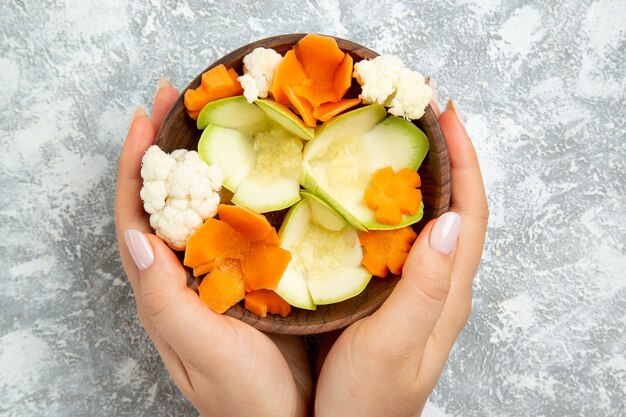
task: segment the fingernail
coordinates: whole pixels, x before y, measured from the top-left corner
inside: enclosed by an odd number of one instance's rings
[[[142,106],[137,106],[134,113],[133,118],[134,119],[141,117],[145,117],[147,116],[145,111]]]
[[[431,77],[427,77],[427,83],[431,89],[432,91],[432,96],[431,101],[434,105],[438,107],[438,99],[437,88],[435,80]]]
[[[163,77],[159,79],[156,90],[155,95],[155,96],[164,88],[168,87],[172,87],[172,83],[171,82],[168,78]]]
[[[464,129],[465,129],[464,119],[463,118],[459,108],[456,103],[453,99],[451,99],[447,102],[446,109],[446,110],[450,110],[454,111],[454,112]]]
[[[445,254],[451,253],[455,248],[461,228],[461,216],[454,212],[447,212],[440,216],[435,223],[431,231],[429,241],[431,248],[440,253]]]
[[[126,243],[132,258],[137,267],[142,271],[150,267],[154,261],[154,253],[147,239],[144,234],[136,230],[127,230],[124,235]]]

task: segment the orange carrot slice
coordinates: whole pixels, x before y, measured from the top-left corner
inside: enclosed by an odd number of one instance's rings
[[[192,119],[197,120],[198,116],[200,112],[201,111],[194,111],[186,110],[188,115],[192,118]]]
[[[208,101],[210,97],[207,91],[203,87],[199,87],[196,89],[190,89],[185,92],[184,99],[184,105],[188,111],[200,111]]]
[[[268,312],[274,314],[279,314],[285,318],[291,310],[291,306],[277,294],[273,291],[269,290],[256,290],[245,295],[245,308],[260,317],[266,317]]]
[[[243,277],[238,261],[231,260],[221,262],[220,266],[213,269],[202,281],[198,287],[199,295],[202,302],[214,311],[219,314],[223,313],[245,297],[245,289]]]
[[[221,64],[203,73],[201,77],[201,85],[195,89],[190,89],[185,92],[184,103],[189,115],[193,118],[197,120],[197,113],[208,103],[223,98],[239,95],[244,92],[237,78],[238,76],[235,70],[231,68],[227,70],[223,64]]]
[[[336,102],[331,102],[325,103],[317,107],[313,111],[313,116],[320,121],[325,122],[329,120],[333,117],[346,110],[359,104],[361,100],[357,98],[352,99],[343,99]]]
[[[241,259],[248,253],[250,246],[250,240],[243,234],[238,232],[225,222],[212,218],[208,218],[200,228],[192,235],[188,238],[184,260],[184,264],[192,268],[198,268],[202,267],[206,269],[205,265],[217,259]]]
[[[335,96],[335,100],[340,100],[346,93],[350,87],[352,82],[353,64],[353,60],[351,56],[347,52],[339,65],[334,75],[334,81],[333,88]]]
[[[421,185],[419,176],[416,172],[405,168],[394,174],[392,167],[386,167],[376,171],[372,177],[372,185],[364,192],[364,202],[370,209],[375,210],[376,219],[381,223],[392,225],[396,225],[400,223],[402,218],[402,214],[412,215],[416,213],[420,206],[422,198],[421,191],[415,188]]]
[[[293,106],[303,119],[305,126],[314,127],[316,126],[316,120],[313,114],[313,107],[306,99],[295,94],[294,90],[288,86],[286,88],[286,94]]]
[[[252,290],[265,289],[275,289],[291,259],[290,252],[276,245],[266,245],[257,243],[252,245],[250,250],[241,262],[242,271],[247,284]]]
[[[333,38],[313,34],[309,34],[302,38],[285,56],[277,68],[272,87],[272,93],[276,101],[290,107],[299,113],[307,126],[315,127],[317,119],[314,115],[313,110],[326,103],[339,101],[351,86],[353,61],[351,56],[341,51]]]
[[[250,241],[258,241],[269,237],[270,234],[276,235],[276,231],[271,225],[265,216],[244,207],[224,204],[218,205],[218,214],[220,219],[232,227],[234,230],[247,236]]]
[[[417,236],[412,227],[409,226],[398,229],[390,230],[377,230],[366,232],[359,232],[359,237],[361,245],[366,249],[361,263],[374,275],[381,277],[385,277],[389,271],[397,275],[401,274],[403,266],[410,250],[412,244]]]
[[[294,51],[288,51],[280,62],[276,69],[271,89],[271,92],[276,102],[289,106],[292,105],[285,90],[286,86],[300,85],[306,78],[306,74],[302,65],[298,60]]]

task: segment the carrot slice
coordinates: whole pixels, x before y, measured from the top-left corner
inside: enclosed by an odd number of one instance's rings
[[[256,290],[245,295],[245,308],[260,317],[266,317],[268,312],[274,314],[279,314],[285,318],[291,310],[291,306],[276,293],[270,290]]]
[[[265,289],[275,289],[291,259],[291,255],[289,251],[274,245],[266,245],[257,243],[252,245],[251,249],[241,262],[242,271],[247,284],[252,290]]]
[[[200,112],[201,111],[194,111],[186,110],[187,113],[192,119],[197,120],[198,116]]]
[[[285,90],[286,86],[290,86],[297,85],[303,82],[307,77],[302,64],[298,60],[294,51],[288,51],[280,62],[276,69],[271,89],[272,95],[277,102],[288,106],[292,105]]]
[[[327,77],[331,78],[337,68],[343,59],[345,54],[339,48],[335,39],[329,37],[316,34],[307,34],[294,45],[293,49],[300,63],[301,62],[305,72],[311,76],[322,79]]]
[[[286,86],[286,93],[288,98],[302,118],[304,122],[305,126],[314,127],[316,126],[316,120],[313,114],[313,107],[306,99],[295,94],[294,90],[290,87]]]
[[[200,228],[188,239],[184,260],[184,264],[192,268],[199,268],[217,259],[241,259],[248,253],[250,246],[250,240],[243,234],[238,232],[225,222],[212,218],[208,218]]]
[[[322,104],[313,110],[313,116],[320,121],[325,122],[329,120],[333,117],[346,110],[359,104],[361,100],[357,98],[352,99],[343,99],[336,102],[330,102]]]
[[[243,234],[248,237],[250,241],[257,241],[265,239],[271,234],[276,235],[276,231],[271,225],[265,216],[244,207],[224,204],[218,205],[218,214],[220,219],[232,227],[236,231]]]
[[[198,287],[199,295],[202,302],[214,311],[219,314],[223,313],[245,297],[245,289],[243,276],[238,261],[232,260],[220,262],[219,267],[213,269],[202,281]]]
[[[367,232],[359,232],[359,237],[361,245],[366,249],[361,263],[374,275],[381,277],[385,277],[389,271],[397,275],[401,274],[403,266],[408,256],[412,244],[417,236],[412,227],[409,226],[398,229],[390,230],[375,230]]]
[[[210,95],[214,99],[213,97],[217,97],[222,98],[227,97],[234,88],[234,83],[228,71],[224,65],[219,65],[203,73],[201,79],[201,85]]]
[[[353,60],[351,56],[347,52],[339,65],[334,75],[334,81],[333,88],[335,96],[335,100],[340,100],[346,93],[350,87],[352,82],[353,66]]]
[[[421,191],[415,188],[421,186],[419,175],[414,171],[404,168],[395,175],[391,167],[386,167],[376,171],[372,177],[372,185],[364,192],[364,202],[370,209],[375,210],[376,219],[381,223],[392,225],[396,225],[400,223],[402,218],[402,214],[412,215],[416,213],[420,206],[422,199]]]
[[[203,73],[201,77],[201,85],[195,89],[190,89],[185,92],[184,104],[190,117],[197,119],[197,115],[207,103],[223,98],[239,95],[244,92],[237,78],[238,76],[235,70],[231,68],[227,70],[223,64],[221,64]]]
[[[199,87],[196,89],[189,89],[185,92],[184,99],[184,104],[187,110],[192,111],[200,111],[208,101],[210,98],[209,94],[203,87]]]
[[[317,119],[312,111],[325,103],[336,102],[340,100],[350,87],[352,80],[352,74],[353,60],[351,56],[341,51],[334,38],[313,34],[308,34],[299,41],[291,50],[287,52],[277,68],[272,87],[272,94],[276,101],[290,107],[299,113],[307,126],[315,127]]]

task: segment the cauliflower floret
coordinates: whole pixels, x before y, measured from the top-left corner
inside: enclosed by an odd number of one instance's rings
[[[244,91],[244,95],[250,103],[259,98],[267,98],[274,78],[276,69],[283,57],[272,49],[262,48],[256,48],[243,58],[243,66],[244,75],[240,76],[238,79]]]
[[[359,97],[366,103],[376,103],[385,105],[387,100],[395,91],[396,87],[395,83],[404,67],[403,63],[398,57],[390,55],[382,55],[370,60],[363,60],[354,64],[354,70],[353,75],[362,87],[362,91]]]
[[[144,208],[150,215],[150,224],[158,236],[164,240],[171,247],[176,250],[185,250],[187,240],[203,223],[205,219],[215,216],[220,201],[219,192],[223,179],[223,174],[217,166],[208,166],[195,151],[177,150],[168,155],[154,144],[145,154],[142,160],[141,174],[144,182],[140,195],[144,203]]]
[[[402,71],[399,78],[396,82],[396,94],[393,96],[388,104],[389,108],[389,113],[395,116],[404,117],[408,119],[413,120],[421,118],[424,114],[425,109],[432,98],[432,90],[425,82],[424,78],[420,73],[406,69]]]
[[[388,107],[390,114],[408,119],[418,119],[423,116],[425,109],[432,97],[432,91],[425,81],[424,77],[419,72],[413,71],[405,67],[400,58],[390,55],[382,55],[370,60],[364,60],[354,64],[354,71],[353,75],[361,85],[362,91],[359,97],[366,103],[377,103]]]

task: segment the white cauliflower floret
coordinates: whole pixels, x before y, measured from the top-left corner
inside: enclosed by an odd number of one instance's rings
[[[158,236],[164,240],[171,247],[176,250],[185,250],[187,240],[203,223],[205,219],[215,216],[220,201],[219,192],[223,179],[223,175],[220,169],[214,166],[209,166],[201,160],[197,152],[182,149],[174,151],[169,155],[153,144],[143,156],[141,173],[144,183],[140,195],[144,203],[144,210],[150,214],[150,224]]]
[[[396,94],[393,96],[388,104],[389,108],[389,113],[395,116],[403,117],[413,120],[421,118],[432,97],[432,91],[429,85],[426,84],[423,76],[418,72],[405,69],[396,82]]]
[[[276,69],[283,57],[272,49],[262,48],[256,48],[243,58],[243,66],[244,75],[240,76],[238,79],[244,91],[244,95],[249,103],[259,98],[264,98],[268,97],[274,77]]]
[[[423,116],[425,109],[432,97],[432,91],[425,81],[424,77],[420,73],[406,68],[398,57],[390,55],[382,55],[370,60],[364,60],[354,64],[354,71],[353,75],[361,85],[362,91],[359,97],[366,103],[377,103],[388,107],[390,114],[408,119],[418,119]]]

